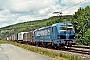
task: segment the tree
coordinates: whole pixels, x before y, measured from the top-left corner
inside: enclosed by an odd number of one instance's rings
[[[76,32],[76,38],[78,43],[85,45],[87,45],[90,44],[90,43],[87,44],[87,41],[90,39],[85,35],[87,34],[85,34],[90,27],[90,6],[85,7],[87,8],[79,8],[77,12],[76,11],[74,15],[73,16],[73,17],[71,21],[74,25]],[[90,35],[89,36],[90,38]]]

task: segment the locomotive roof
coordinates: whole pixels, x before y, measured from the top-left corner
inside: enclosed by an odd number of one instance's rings
[[[17,33],[20,34],[29,33],[27,32],[19,32],[21,33]]]
[[[68,25],[73,25],[71,23],[65,22],[58,22],[60,23],[56,23],[50,26],[42,27],[38,29],[36,29],[33,31],[39,30],[50,27],[58,25],[63,25],[67,24]]]
[[[56,23],[51,26],[62,25],[68,24],[66,25],[73,25],[71,23],[67,22],[58,22],[60,23]]]

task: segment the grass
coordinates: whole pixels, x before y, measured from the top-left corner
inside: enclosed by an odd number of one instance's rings
[[[7,42],[7,41],[0,40],[0,44],[8,43]]]
[[[65,54],[63,53],[56,53],[52,51],[49,51],[45,49],[41,49],[36,46],[32,46],[24,44],[22,44],[14,42],[2,41],[0,39],[0,42],[1,44],[6,43],[12,44],[16,46],[19,46],[20,47],[28,50],[34,52],[44,55],[54,58],[56,60],[83,60],[77,56]]]

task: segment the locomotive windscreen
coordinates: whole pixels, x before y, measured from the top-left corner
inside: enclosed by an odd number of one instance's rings
[[[74,29],[72,25],[60,25],[60,31],[63,32],[70,31],[74,31]]]

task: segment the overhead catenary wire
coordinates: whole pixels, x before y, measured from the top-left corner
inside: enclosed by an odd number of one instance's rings
[[[84,0],[76,4],[70,6],[64,9],[63,9],[59,12],[53,12],[54,15],[55,13],[59,15],[60,16],[60,20],[63,13],[61,12],[64,11],[77,5],[82,3],[86,1],[87,0]]]
[[[64,11],[77,5],[82,3],[86,1],[87,0],[84,0],[76,4],[70,6],[64,9],[63,9],[59,12],[54,12],[52,13],[57,13],[62,14],[62,11]]]
[[[73,5],[61,10],[62,11],[64,11],[77,5],[82,3],[86,1],[87,0],[84,0],[78,3]]]

